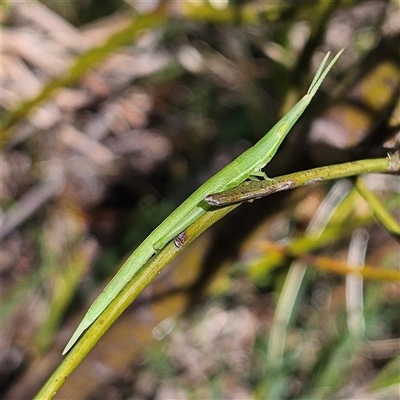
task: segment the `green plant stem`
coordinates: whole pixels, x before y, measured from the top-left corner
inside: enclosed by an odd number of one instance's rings
[[[193,224],[185,230],[185,241],[179,241],[179,246],[175,245],[175,241],[170,242],[167,246],[148,262],[143,267],[135,277],[130,281],[96,321],[91,326],[82,337],[77,345],[73,347],[57,369],[40,390],[34,398],[38,400],[42,400],[51,399],[62,385],[66,379],[80,363],[118,317],[132,302],[180,252],[184,248],[203,232],[216,222],[234,209],[240,205],[238,204],[232,206],[211,210],[206,213]]]
[[[384,158],[362,160],[329,166],[317,168],[285,175],[267,180],[254,181],[246,182],[230,190],[210,195],[206,197],[206,202],[211,205],[216,206],[222,206],[239,202],[250,201],[264,197],[277,192],[311,184],[318,182],[348,177],[356,175],[374,172],[395,172],[400,170],[400,160],[398,154]]]
[[[400,238],[400,225],[393,216],[389,213],[387,209],[371,190],[370,191],[361,179],[357,179],[355,187],[360,195],[361,195],[371,208],[375,216],[382,225],[395,237],[399,240]]]

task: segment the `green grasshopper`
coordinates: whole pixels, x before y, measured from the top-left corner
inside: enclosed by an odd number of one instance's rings
[[[269,179],[261,170],[273,157],[292,127],[307,107],[331,68],[343,51],[342,49],[333,59],[325,69],[324,68],[330,53],[327,54],[320,65],[307,93],[278,123],[258,142],[209,179],[164,220],[142,243],[131,255],[89,309],[64,349],[63,354],[67,353],[86,329],[98,318],[111,302],[151,257],[210,209],[210,205],[205,202],[206,195],[232,189],[248,179],[262,178]]]

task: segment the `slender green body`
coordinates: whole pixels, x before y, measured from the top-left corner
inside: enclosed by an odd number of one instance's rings
[[[204,201],[207,195],[233,188],[253,176],[266,177],[261,170],[273,157],[284,139],[294,124],[307,107],[326,75],[341,53],[340,51],[323,72],[323,68],[327,60],[329,52],[325,57],[315,76],[308,92],[262,139],[209,179],[162,222],[131,255],[118,272],[91,306],[62,353],[67,353],[81,335],[99,316],[124,287],[151,257],[206,212],[211,206]]]

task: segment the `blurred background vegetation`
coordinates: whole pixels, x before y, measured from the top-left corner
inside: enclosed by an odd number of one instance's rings
[[[130,252],[183,200],[205,180],[256,141],[305,93],[325,52],[346,49],[308,109],[266,170],[269,176],[335,163],[384,156],[395,149],[399,141],[400,33],[399,4],[395,1],[238,1],[220,0],[39,2],[0,2],[2,50],[1,61],[1,120],[2,124],[1,175],[1,389],[4,399],[30,399],[59,364],[62,349],[89,305]],[[188,247],[129,308],[102,339],[54,397],[61,399],[221,399],[317,399],[336,398],[387,399],[399,396],[400,304],[398,275],[384,275],[384,270],[399,271],[399,238],[376,222],[370,206],[359,194],[350,180],[307,187],[243,205]],[[392,175],[370,175],[362,180],[393,216],[399,218],[399,178]],[[364,281],[358,272],[343,274],[343,264],[375,267],[378,273]]]

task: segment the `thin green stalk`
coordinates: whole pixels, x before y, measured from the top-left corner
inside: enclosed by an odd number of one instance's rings
[[[400,239],[400,225],[393,216],[389,213],[387,209],[371,190],[369,190],[365,184],[361,179],[357,179],[356,184],[356,188],[359,194],[364,198],[371,208],[375,216],[382,225],[394,236],[398,239]]]
[[[395,155],[384,158],[362,160],[312,169],[285,175],[268,180],[253,181],[245,182],[233,189],[207,196],[206,199],[207,203],[214,206],[222,206],[234,203],[255,200],[269,195],[273,193],[311,184],[323,181],[338,179],[372,172],[379,173],[400,171],[400,160],[399,155],[397,152]]]

